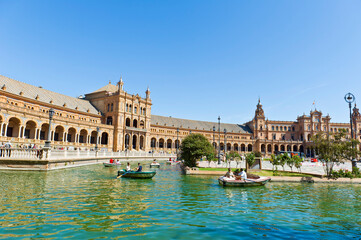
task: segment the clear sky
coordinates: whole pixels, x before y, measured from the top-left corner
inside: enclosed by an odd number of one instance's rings
[[[297,116],[309,113],[315,100],[316,108],[331,116],[333,122],[348,122],[348,108],[343,98],[347,92],[353,92],[361,106],[361,1],[317,1],[280,1],[244,1],[240,0],[230,1],[195,0],[185,1],[89,1],[65,1],[0,0],[0,74],[21,81],[75,97],[96,90],[111,81],[116,84],[122,74],[126,92],[143,95],[148,85],[153,103],[152,114],[216,122],[219,114],[223,122],[242,123],[251,120],[259,97],[264,107],[266,117],[273,120],[296,120]]]

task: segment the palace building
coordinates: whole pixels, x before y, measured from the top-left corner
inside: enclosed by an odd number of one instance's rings
[[[267,120],[259,99],[253,120],[243,124],[231,124],[191,120],[153,115],[151,113],[152,104],[149,88],[145,92],[145,97],[124,92],[122,78],[115,86],[110,82],[102,88],[78,98],[68,96],[15,80],[0,75],[0,142],[11,142],[13,146],[17,146],[33,144],[40,146],[44,145],[50,129],[51,145],[56,148],[79,148],[85,150],[93,150],[96,146],[103,151],[122,151],[126,150],[175,152],[185,137],[193,132],[205,135],[217,150],[219,146],[222,151],[236,151],[243,153],[258,151],[266,155],[281,151],[294,152],[303,152],[311,156],[312,143],[311,137],[319,131],[334,133],[345,129],[350,136],[350,123],[332,123],[329,115],[323,115],[321,111],[315,110],[311,111],[309,115],[298,116],[295,121],[287,121]],[[356,105],[353,109],[352,118],[355,138],[361,139],[361,115]],[[53,109],[55,113],[49,129],[49,109]]]

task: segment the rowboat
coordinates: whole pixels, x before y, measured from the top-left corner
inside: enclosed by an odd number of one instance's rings
[[[114,167],[121,166],[121,163],[104,163],[102,164],[106,167]]]
[[[143,179],[151,179],[157,173],[154,171],[141,171],[143,172],[130,171],[126,172],[125,170],[119,170],[118,173],[118,177],[121,176],[122,178],[126,178]]]
[[[222,176],[218,180],[220,185],[226,186],[239,187],[245,187],[258,186],[262,186],[264,185],[272,179],[269,177],[261,177],[258,179],[254,179],[238,180],[226,178]]]
[[[160,166],[160,164],[158,163],[151,163],[150,166],[150,168],[159,168]]]

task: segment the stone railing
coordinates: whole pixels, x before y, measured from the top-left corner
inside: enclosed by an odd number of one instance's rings
[[[97,152],[92,150],[67,150],[53,149],[49,152],[44,149],[20,148],[0,148],[0,159],[20,159],[24,160],[46,159],[50,160],[53,159],[76,159],[99,158],[116,158],[139,157],[144,157],[148,158],[155,157],[171,157],[175,157],[175,154],[163,153],[151,153],[143,151],[132,151],[114,152],[101,150]]]
[[[7,158],[12,159],[10,158],[19,159],[40,159],[42,156],[42,152],[40,149],[24,148],[1,148],[0,151],[0,158]]]

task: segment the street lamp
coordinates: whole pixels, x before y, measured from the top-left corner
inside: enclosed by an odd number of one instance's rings
[[[48,136],[47,140],[45,142],[44,148],[50,149],[51,147],[51,124],[53,116],[55,113],[54,109],[52,107],[49,111],[49,121]]]
[[[177,128],[177,136],[176,149],[176,156],[178,160],[178,153],[179,143],[178,138],[179,132],[179,128]]]
[[[352,104],[355,100],[355,96],[351,93],[347,93],[344,98],[345,100],[349,105],[350,120],[351,134],[351,139],[353,139],[354,138],[353,133],[352,115],[351,108],[351,102]],[[355,158],[353,158],[352,161],[352,167],[357,167],[357,163]],[[352,148],[354,148],[354,144],[352,142]]]
[[[226,137],[227,131],[228,130],[224,129],[224,139],[225,143],[224,150],[224,155],[226,158],[227,145],[227,141]]]
[[[218,130],[219,136],[218,151],[218,164],[221,164],[220,153],[220,121],[221,119],[219,115],[218,120]]]
[[[97,153],[98,149],[98,141],[100,129],[99,127],[96,127],[97,134],[96,137],[96,141],[95,150]]]

